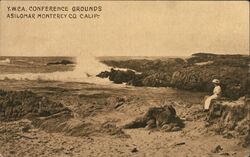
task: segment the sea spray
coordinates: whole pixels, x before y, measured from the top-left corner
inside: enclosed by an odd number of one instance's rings
[[[74,71],[78,76],[80,72],[82,76],[83,74],[87,76],[95,76],[102,71],[109,70],[110,70],[110,68],[104,64],[100,62],[93,56],[89,54],[84,53],[80,53],[77,57],[77,64],[75,69]]]
[[[111,82],[107,79],[103,79],[96,77],[97,74],[102,71],[108,70],[111,69],[107,66],[99,62],[94,56],[87,54],[80,53],[77,57],[77,63],[75,69],[72,71],[59,72],[43,73],[37,73],[7,74],[0,74],[0,80],[10,79],[15,80],[44,80],[55,81],[76,82],[83,82],[101,84],[111,84]]]

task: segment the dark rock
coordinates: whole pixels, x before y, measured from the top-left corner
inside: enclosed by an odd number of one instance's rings
[[[106,71],[102,72],[95,76],[102,78],[108,78],[110,76],[110,72],[109,71]]]
[[[130,151],[133,153],[138,152],[138,149],[136,148],[134,148]]]
[[[131,80],[127,82],[127,85],[140,86],[144,86],[142,82],[144,77],[143,75],[135,75],[134,79]]]
[[[229,156],[230,154],[226,152],[222,152],[224,153],[220,153],[220,155]]]
[[[168,73],[161,72],[157,73],[150,75],[146,77],[142,80],[142,84],[145,86],[158,87],[166,87],[170,86],[171,79],[171,75],[169,75],[169,73]]]
[[[102,72],[97,75],[97,77],[105,78],[109,78],[109,80],[113,81],[113,82],[118,84],[132,82],[130,81],[135,80],[136,76],[135,72],[131,70],[121,71],[123,70],[116,70],[112,68],[110,72],[106,71]]]
[[[210,151],[213,153],[218,153],[222,151],[224,149],[219,145],[218,145]]]
[[[208,117],[206,121],[206,122],[210,122],[209,129],[214,131],[222,135],[227,138],[240,138],[242,142],[242,145],[249,145],[250,130],[250,126],[249,111],[249,98],[241,98],[240,100],[234,101],[218,100],[212,101],[211,107],[209,111]]]
[[[176,114],[176,112],[172,105],[166,105],[162,107],[155,107],[149,108],[149,109],[146,114],[142,117],[140,117],[130,123],[127,124],[123,127],[127,129],[132,128],[139,128],[144,127],[147,129],[157,128],[162,129],[166,131],[175,131],[179,130],[184,127],[184,125],[182,121]]]
[[[111,69],[110,75],[109,79],[115,83],[125,83],[130,81],[131,79],[132,81],[135,76],[135,72],[134,72],[130,70],[128,70],[124,71]]]
[[[208,53],[199,53],[191,55],[193,56],[185,60],[180,58],[171,58],[163,60],[145,60],[145,59],[114,61],[110,60],[106,61],[102,61],[103,63],[113,67],[132,69],[138,72],[141,72],[141,74],[133,73],[133,71],[129,71],[111,70],[111,72],[102,72],[97,76],[104,78],[110,77],[108,78],[115,83],[126,83],[130,85],[139,86],[164,87],[176,87],[180,89],[199,91],[212,92],[213,88],[211,81],[215,78],[220,79],[222,88],[222,92],[223,96],[228,97],[235,100],[242,96],[246,95],[250,95],[250,88],[248,88],[250,85],[250,77],[248,74],[248,70],[249,56],[239,55],[220,55]],[[209,64],[198,64],[202,62],[209,62]]]
[[[146,59],[141,60],[137,60],[117,61],[103,61],[103,63],[114,67],[132,69],[139,72],[143,72],[140,74],[136,73],[132,78],[129,76],[130,77],[127,82],[127,84],[137,86],[146,86],[159,87],[163,87],[170,86],[171,77],[174,71],[185,64],[184,60],[180,58],[173,58],[166,60],[144,60]],[[119,70],[114,70],[110,72],[113,73],[119,76]],[[122,82],[120,81],[115,81],[113,80],[117,80],[113,78],[110,78],[111,81],[112,79],[115,83],[118,82]],[[101,73],[103,74],[97,75],[101,77],[105,74]],[[123,78],[123,80],[125,80],[126,81],[127,80]],[[119,80],[121,80],[120,77]],[[114,72],[117,71],[116,73]]]
[[[63,59],[63,60],[56,62],[50,62],[46,64],[49,65],[60,65],[61,64],[62,65],[75,64],[75,63],[69,60],[67,60]]]
[[[245,55],[234,54],[232,55],[223,55],[208,53],[194,53],[196,54],[192,54],[192,57],[187,59],[187,61],[188,63],[193,65],[195,63],[205,62],[209,61],[213,61],[215,65],[220,66],[224,66],[241,67],[247,67],[247,65],[249,61],[249,56]]]
[[[11,91],[0,91],[0,112],[2,116],[0,117],[0,121],[10,121],[19,120],[27,116],[27,117],[31,118],[36,117],[44,117],[48,116],[64,111],[70,113],[71,111],[61,103],[54,102],[44,97],[39,96],[32,92],[28,91],[17,91],[19,92]]]
[[[11,149],[10,154],[16,154],[16,151],[12,150]]]
[[[76,119],[75,120],[71,110],[59,102],[55,102],[51,100],[46,97],[42,97],[32,92],[28,91],[4,91],[0,90],[0,111],[1,115],[5,115],[0,117],[0,121],[8,121],[6,122],[12,121],[19,120],[27,118],[31,121],[31,126],[33,126],[44,130],[48,132],[62,132],[68,135],[77,136],[84,136],[89,134],[93,131],[89,129],[89,124]],[[30,127],[26,125],[21,131],[27,132]]]
[[[233,67],[223,66],[219,67],[215,65],[207,65],[203,66],[194,66],[185,68],[177,71],[173,73],[171,81],[171,84],[176,87],[181,89],[190,90],[201,91],[212,92],[213,88],[211,81],[215,78],[219,79],[221,81],[222,93],[223,96],[228,97],[232,99],[237,99],[242,96],[248,94],[247,86],[249,86],[248,82],[249,78],[247,75],[247,68]]]
[[[148,121],[146,127],[144,128],[148,129],[152,129],[157,127],[156,124],[156,123],[155,119],[152,119]]]

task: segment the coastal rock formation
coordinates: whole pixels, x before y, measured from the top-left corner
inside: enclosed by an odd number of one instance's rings
[[[144,86],[159,87],[167,87],[171,86],[171,75],[169,73],[163,72],[158,72],[160,73],[155,73],[151,75],[149,75],[142,79],[142,83]]]
[[[236,101],[220,100],[212,101],[211,108],[210,110],[206,121],[207,121],[209,125],[209,129],[214,131],[222,135],[227,138],[241,138],[243,142],[243,145],[249,145],[250,143],[250,139],[249,141],[250,135],[250,99],[248,98],[243,97]]]
[[[98,74],[97,73],[97,77],[104,78],[108,78],[110,76],[110,72],[108,71],[104,71],[102,72]]]
[[[109,78],[111,80],[115,83],[119,83],[118,84],[120,83],[129,82],[129,81],[134,79],[135,75],[135,72],[131,71],[133,70],[128,70],[124,71],[111,69],[110,75]]]
[[[226,65],[222,66],[214,65],[212,65],[194,66],[188,67],[180,70],[173,73],[171,81],[171,84],[176,87],[182,89],[199,91],[203,91],[210,92],[213,90],[213,86],[211,82],[215,77],[221,81],[222,91],[223,96],[228,97],[235,100],[244,95],[249,94],[248,88],[249,84],[249,80],[250,80],[248,75],[247,68],[235,67],[230,67]]]
[[[108,78],[115,83],[119,84],[124,83],[126,83],[132,80],[134,80],[135,76],[135,72],[131,70],[121,71],[123,70],[115,70],[112,68],[110,72],[106,71],[102,72],[96,76],[103,78]]]
[[[71,111],[61,103],[54,102],[44,97],[39,96],[36,94],[32,92],[28,91],[21,91],[17,92],[13,91],[5,91],[1,90],[0,93],[0,121],[10,121],[19,120],[25,117],[31,118],[38,117],[45,117],[60,113],[60,112],[64,112],[68,114],[69,116],[71,113]]]
[[[74,118],[71,110],[66,107],[62,104],[57,102],[54,102],[45,97],[41,97],[34,93],[29,91],[4,91],[0,90],[0,121],[6,122],[20,120],[26,118],[30,120],[32,125],[38,128],[44,129],[49,132],[63,132],[68,135],[79,136],[83,136],[89,134],[88,128],[89,124],[85,124],[85,123],[79,120]]]
[[[178,70],[173,73],[171,81],[171,84],[176,87],[182,89],[210,92],[211,92],[213,88],[211,81],[215,78],[219,79],[221,81],[222,91],[223,96],[228,97],[235,100],[242,96],[250,94],[248,87],[250,86],[249,82],[250,78],[248,74],[248,69],[249,57],[241,55],[220,55],[208,53],[197,53],[192,55],[192,57],[186,59],[187,63],[188,63],[186,67]],[[204,64],[198,64],[202,62]]]
[[[166,105],[162,107],[153,107],[149,108],[146,114],[142,117],[140,117],[133,121],[129,123],[124,126],[125,129],[136,128],[142,128],[151,129],[156,128],[161,129],[167,131],[177,131],[184,127],[184,123],[182,121],[176,114],[176,112],[172,105]]]
[[[180,58],[169,58],[167,59],[160,60],[160,59],[155,60],[141,59],[122,60],[104,60],[101,62],[109,66],[117,68],[121,68],[132,69],[138,72],[141,72],[146,73],[151,71],[166,72],[174,70],[186,64],[186,62],[184,59]]]
[[[104,78],[108,78],[115,83],[126,83],[130,85],[139,86],[162,87],[174,87],[187,90],[208,92],[212,92],[213,86],[211,82],[214,78],[220,79],[222,88],[222,92],[223,96],[228,97],[235,100],[244,95],[250,94],[250,89],[248,89],[250,80],[250,78],[248,75],[248,69],[249,57],[241,55],[221,55],[206,53],[198,53],[194,54],[189,58],[184,59],[180,58],[171,58],[163,60],[150,60],[140,59],[136,60],[130,59],[132,60],[111,61],[113,60],[101,61],[106,65],[119,68],[123,68],[132,69],[142,73],[138,74],[130,70],[124,71],[116,70],[112,69],[109,73],[108,71],[102,72],[96,76]]]

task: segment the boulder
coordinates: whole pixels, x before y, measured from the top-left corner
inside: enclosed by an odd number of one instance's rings
[[[96,76],[103,78],[109,78],[109,80],[113,81],[115,83],[119,84],[123,83],[127,83],[134,79],[136,75],[134,71],[130,70],[122,71],[124,70],[116,70],[112,68],[110,72],[106,71],[99,74]]]
[[[222,100],[216,100],[212,101],[211,108],[210,108],[206,122],[209,123],[209,129],[214,131],[224,136],[224,137],[233,138],[241,138],[243,142],[244,145],[248,145],[250,144],[249,140],[250,132],[250,111],[249,113],[250,105],[250,99],[245,97],[243,97],[236,101]]]
[[[167,131],[177,131],[184,127],[184,123],[182,121],[176,114],[176,112],[172,105],[166,105],[162,107],[153,107],[149,108],[147,112],[144,116],[140,117],[129,123],[123,126],[125,127],[122,127],[126,129],[135,128],[142,128],[151,129],[156,128],[161,129]]]
[[[111,73],[109,79],[115,83],[125,83],[130,81],[131,79],[132,81],[135,76],[135,72],[134,72],[130,70],[124,71],[119,70],[115,71],[116,70],[111,69]]]
[[[109,71],[106,71],[102,72],[95,76],[102,78],[108,78],[110,76],[110,72]]]

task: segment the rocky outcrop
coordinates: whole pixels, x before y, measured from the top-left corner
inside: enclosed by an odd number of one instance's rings
[[[109,73],[108,71],[102,72],[96,76],[103,78],[108,78],[115,83],[119,84],[124,83],[126,83],[132,80],[134,80],[135,76],[135,72],[131,70],[121,71],[123,70],[114,70],[113,67]]]
[[[222,66],[239,67],[248,67],[249,60],[249,56],[247,55],[241,55],[237,54],[229,55],[223,55],[208,53],[196,53],[191,55],[193,56],[187,59],[187,63],[192,65],[196,63],[211,61],[213,61],[214,66],[215,65]]]
[[[248,98],[243,97],[236,101],[220,100],[212,101],[211,107],[206,121],[207,121],[209,125],[209,129],[214,131],[220,134],[227,138],[241,138],[243,142],[241,143],[245,146],[250,144],[250,139],[249,141],[250,133],[250,99]]]
[[[131,81],[129,80],[133,80],[135,76],[135,72],[134,72],[130,70],[128,70],[124,71],[111,69],[111,70],[110,74],[109,79],[115,83],[122,83],[126,82],[124,83]]]
[[[44,117],[53,115],[62,112],[68,113],[66,114],[71,115],[71,111],[61,103],[51,101],[48,99],[44,97],[39,96],[32,92],[28,91],[22,91],[18,92],[12,91],[2,91],[1,89],[0,94],[0,121],[8,121],[19,120],[25,117],[31,117],[29,118],[40,117]]]
[[[46,64],[48,65],[62,65],[75,64],[73,61],[63,59],[63,60],[55,62],[50,62]]]
[[[143,73],[151,71],[166,72],[171,71],[177,68],[181,67],[186,64],[186,61],[184,59],[180,58],[170,58],[168,59],[162,60],[156,59],[158,60],[137,59],[125,60],[107,60],[101,61],[105,64],[109,66],[117,68],[121,68],[132,69],[138,72],[143,72]]]
[[[171,75],[170,73],[160,72],[159,73],[155,73],[151,75],[149,75],[142,79],[142,85],[146,86],[157,87],[167,87],[171,86]]]
[[[111,72],[107,71],[104,71],[96,75],[97,77],[104,78],[109,78]]]
[[[136,128],[142,128],[151,129],[156,128],[161,129],[167,131],[177,131],[184,127],[184,123],[182,121],[176,114],[176,112],[172,105],[166,105],[162,107],[155,107],[149,108],[146,114],[142,117],[140,117],[133,121],[129,123],[124,126],[125,129]]]
[[[235,100],[242,96],[246,95],[250,95],[250,90],[249,88],[250,76],[248,76],[248,69],[249,57],[241,55],[219,55],[207,53],[199,53],[191,55],[192,57],[185,59],[177,58],[173,58],[162,60],[144,60],[106,61],[101,61],[108,65],[114,67],[132,69],[142,73],[141,74],[137,74],[132,71],[122,71],[113,69],[109,72],[101,72],[98,76],[104,78],[108,78],[115,83],[125,83],[136,86],[166,87],[176,87],[180,89],[190,90],[197,91],[212,92],[213,88],[211,81],[216,78],[221,80],[222,92],[223,96],[228,97]]]
[[[183,89],[189,90],[204,91],[208,92],[213,90],[213,86],[211,82],[214,78],[218,78],[221,81],[222,91],[223,96],[228,97],[232,99],[236,99],[249,93],[248,89],[247,91],[249,77],[248,77],[247,73],[247,69],[238,67],[227,67],[229,66],[220,67],[213,65],[207,65],[203,66],[194,66],[179,70],[179,71],[174,72],[174,73],[171,80],[171,84],[178,88]]]
[[[90,124],[87,124],[79,120],[74,118],[72,111],[60,103],[52,101],[45,97],[42,97],[32,92],[28,91],[4,91],[0,90],[0,121],[6,122],[19,120],[24,119],[29,119],[32,125],[38,128],[40,128],[48,132],[62,132],[68,135],[77,136],[83,136],[87,135],[93,131],[89,129]]]
[[[39,95],[30,91],[6,91],[0,90],[0,122],[7,123],[20,121],[28,119],[30,121],[30,125],[33,127],[45,130],[47,132],[60,132],[66,135],[75,136],[87,136],[91,134],[98,133],[104,133],[112,136],[119,137],[126,137],[128,136],[119,128],[114,124],[110,123],[101,125],[100,127],[91,123],[85,122],[78,114],[84,115],[86,113],[90,114],[96,110],[99,106],[92,107],[84,108],[84,113],[75,112],[73,114],[73,111],[61,103],[57,102],[51,100],[46,97],[39,96]],[[128,101],[126,97],[116,97],[107,101],[108,108],[116,109],[123,105],[127,101]],[[78,105],[78,110],[82,111],[81,110]],[[95,94],[94,98],[98,99]],[[104,105],[101,102],[100,105]]]

